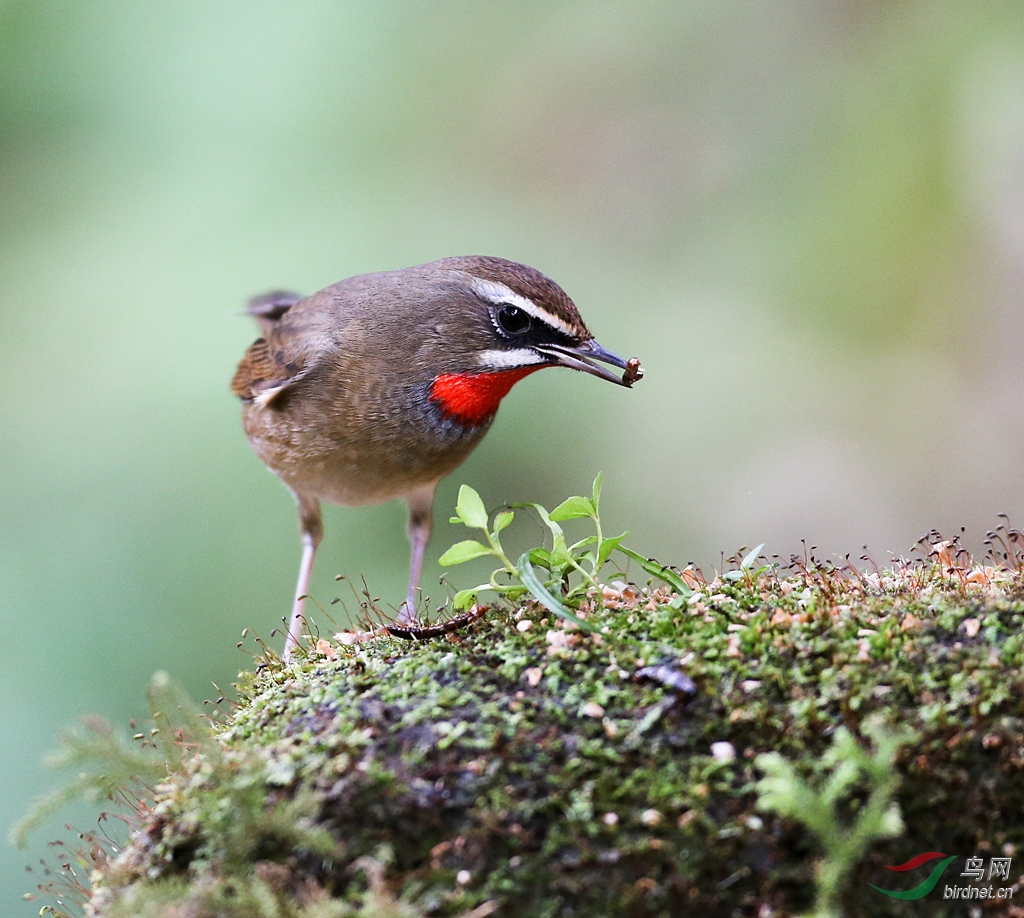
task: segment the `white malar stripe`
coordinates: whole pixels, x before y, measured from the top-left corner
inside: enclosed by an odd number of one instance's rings
[[[533,317],[558,330],[572,337],[576,337],[579,332],[559,317],[543,309],[528,298],[516,293],[510,288],[499,282],[474,277],[471,282],[471,289],[481,297],[490,301],[496,305],[513,305],[519,307]]]
[[[516,368],[547,362],[547,358],[532,349],[526,348],[508,349],[492,349],[481,352],[478,356],[478,361],[481,366],[496,370]]]

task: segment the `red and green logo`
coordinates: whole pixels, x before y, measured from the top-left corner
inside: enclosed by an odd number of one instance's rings
[[[904,872],[916,869],[922,865],[938,858],[943,859],[935,865],[928,877],[915,887],[904,891],[883,889],[879,887],[869,884],[872,888],[881,893],[892,898],[902,900],[919,900],[931,892],[937,884],[944,871],[958,856],[933,851],[920,854],[912,858],[903,864],[896,866],[887,866],[886,869],[896,872]]]

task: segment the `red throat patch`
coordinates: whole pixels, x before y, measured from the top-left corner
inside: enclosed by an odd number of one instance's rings
[[[510,390],[514,384],[536,370],[543,369],[543,364],[494,372],[474,373],[442,374],[435,379],[431,387],[430,398],[439,405],[444,415],[454,419],[467,426],[477,426],[490,419],[498,409],[501,400]]]

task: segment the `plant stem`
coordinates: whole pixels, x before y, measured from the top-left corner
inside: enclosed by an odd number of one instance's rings
[[[507,573],[513,576],[518,576],[518,572],[503,550],[498,537],[485,529],[485,535],[495,555],[502,563]]]

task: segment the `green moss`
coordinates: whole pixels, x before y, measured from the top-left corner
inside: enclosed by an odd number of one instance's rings
[[[768,569],[704,586],[675,609],[668,593],[613,595],[610,608],[583,608],[600,635],[569,629],[535,606],[490,613],[460,634],[419,644],[384,638],[284,667],[274,661],[241,679],[241,704],[214,741],[170,776],[124,853],[95,878],[94,913],[103,916],[180,914],[159,903],[192,903],[191,915],[458,915],[500,906],[500,916],[650,916],[692,913],[756,915],[765,904],[789,915],[808,909],[815,898],[816,838],[797,820],[758,810],[756,755],[778,752],[811,784],[825,780],[831,736],[839,724],[860,737],[866,717],[914,734],[895,762],[905,834],[876,843],[843,882],[849,914],[917,914],[868,887],[888,880],[883,868],[927,849],[960,853],[1017,849],[1024,843],[1024,659],[1024,601],[1019,574],[1002,574],[999,585],[968,583],[925,565],[881,577],[853,577],[816,569],[782,580]],[[638,681],[637,670],[660,663],[695,680],[697,693],[681,695],[663,680]],[[844,799],[837,818],[854,820],[867,788]],[[928,915],[957,914],[934,895]],[[368,881],[365,857],[387,865]]]

